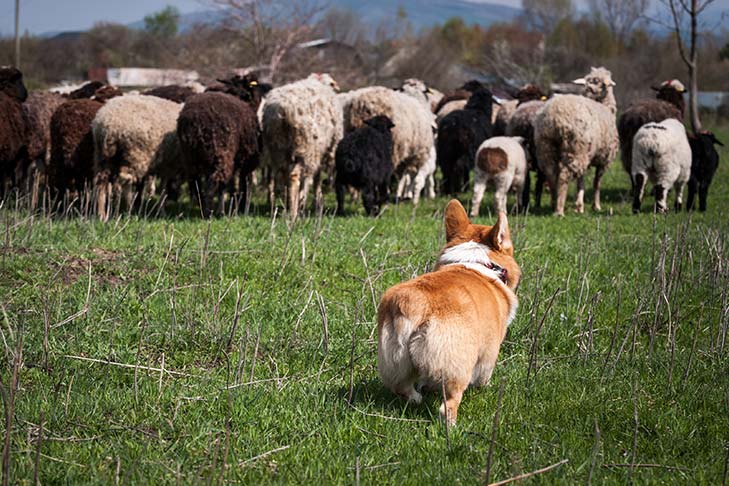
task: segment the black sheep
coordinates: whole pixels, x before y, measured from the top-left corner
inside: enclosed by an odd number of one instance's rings
[[[679,120],[683,120],[685,105],[682,93],[686,91],[682,84],[675,80],[670,80],[663,83],[658,87],[651,87],[657,92],[655,100],[641,100],[630,105],[619,117],[617,126],[620,141],[621,159],[624,168],[629,175],[632,173],[632,147],[633,139],[638,130],[644,125],[651,122],[660,122],[669,118],[675,118]]]
[[[245,197],[247,193],[247,178],[258,167],[261,144],[260,131],[256,111],[263,96],[270,89],[270,85],[260,84],[253,76],[237,77],[222,81],[225,86],[224,92],[214,91],[194,95],[187,99],[178,119],[177,131],[184,160],[186,175],[189,179],[191,192],[197,199],[196,184],[200,191],[203,214],[207,217],[212,216],[214,199],[218,197],[218,214],[223,212],[225,192],[234,186],[234,174],[239,173],[241,190]]]
[[[475,80],[471,80],[452,92],[445,94],[436,106],[433,112],[437,114],[445,105],[453,101],[466,100],[475,92],[486,87],[480,82]]]
[[[443,187],[445,193],[453,195],[461,191],[468,183],[470,171],[473,167],[475,154],[481,143],[492,135],[492,126],[491,122],[493,97],[491,92],[484,88],[475,92],[469,99],[464,109],[451,112],[441,120],[438,126],[438,135],[436,147],[437,155],[437,163],[443,173]]]
[[[338,145],[335,156],[336,164],[336,177],[337,213],[342,215],[344,208],[344,196],[347,185],[361,191],[363,204],[368,215],[375,215],[379,213],[380,208],[388,199],[388,188],[393,169],[392,154],[393,138],[391,132],[394,125],[388,117],[380,115],[367,120],[364,125],[345,135]]]
[[[687,210],[693,210],[694,198],[698,188],[699,204],[699,210],[703,212],[707,210],[707,196],[709,187],[719,164],[719,155],[714,144],[723,145],[711,132],[705,131],[695,136],[689,136],[689,142],[692,152],[692,160],[691,173],[688,185]]]
[[[23,112],[23,103],[27,99],[28,93],[24,85],[22,72],[12,67],[0,67],[0,197],[2,197],[5,189],[9,182],[13,179],[16,166],[19,160],[25,157],[26,143],[26,127]]]

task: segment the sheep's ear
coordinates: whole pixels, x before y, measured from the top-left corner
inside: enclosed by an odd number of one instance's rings
[[[446,240],[449,242],[460,234],[463,234],[470,224],[467,214],[461,203],[456,199],[452,199],[448,204],[445,210],[445,220]]]
[[[585,85],[586,83],[586,81],[584,77],[583,78],[579,78],[573,81],[572,83],[578,85]]]
[[[611,79],[610,78],[607,82],[607,86],[612,87],[616,86],[616,83]]]
[[[489,235],[490,242],[489,246],[496,251],[502,251],[510,249],[513,246],[510,238],[510,232],[506,213],[502,212],[499,212],[497,220],[495,224],[491,229]]]
[[[500,99],[495,96],[492,95],[492,102],[500,106],[502,105],[502,101],[504,101]]]
[[[655,86],[651,86],[650,88],[655,91],[660,91],[660,87]]]
[[[724,145],[722,142],[717,139],[713,133],[710,134],[712,140],[714,144],[717,144],[723,147]]]

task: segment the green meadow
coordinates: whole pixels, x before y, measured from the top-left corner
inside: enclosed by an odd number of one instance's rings
[[[466,391],[456,426],[448,428],[438,418],[439,395],[426,395],[423,405],[408,405],[383,387],[377,375],[376,307],[386,288],[431,269],[444,239],[441,215],[448,199],[424,200],[415,210],[410,203],[390,204],[379,218],[367,218],[359,203],[349,203],[349,217],[334,217],[334,194],[327,195],[325,212],[289,224],[282,212],[269,210],[263,191],[256,195],[249,215],[203,220],[188,206],[169,207],[165,216],[122,214],[106,224],[74,215],[34,215],[8,200],[0,212],[0,339],[4,452],[10,483],[187,484],[202,483],[439,484],[495,482],[526,475],[528,484],[727,483],[729,452],[729,149],[724,148],[706,213],[651,214],[652,197],[647,195],[641,215],[632,215],[628,179],[618,160],[611,167],[603,183],[603,211],[574,215],[571,195],[565,218],[552,217],[546,192],[542,207],[509,218],[516,258],[523,271],[517,316],[508,333],[490,386]],[[487,193],[478,223],[492,224],[491,193]],[[729,148],[729,129],[716,133]]]

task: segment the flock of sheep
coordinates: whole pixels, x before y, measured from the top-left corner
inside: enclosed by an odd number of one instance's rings
[[[657,97],[629,105],[616,121],[617,108],[610,71],[598,67],[574,83],[582,86],[582,95],[564,94],[548,98],[539,88],[528,84],[510,100],[497,100],[486,86],[474,80],[445,95],[427,87],[422,81],[408,78],[398,90],[375,86],[338,94],[338,84],[328,74],[313,74],[305,79],[274,88],[251,75],[225,78],[210,86],[168,86],[137,94],[125,94],[113,87],[93,81],[66,95],[39,91],[28,94],[19,70],[4,66],[0,70],[0,171],[2,196],[11,190],[27,191],[33,207],[46,187],[54,199],[72,205],[85,190],[91,189],[99,218],[106,220],[114,204],[134,205],[135,194],[155,194],[158,183],[168,198],[176,199],[184,183],[205,216],[224,212],[226,200],[243,202],[260,166],[273,205],[278,188],[293,219],[304,207],[313,185],[316,207],[321,210],[323,180],[334,181],[338,213],[343,212],[346,193],[359,193],[367,213],[375,215],[390,198],[391,178],[398,178],[395,198],[418,202],[423,190],[427,197],[435,197],[434,172],[441,168],[441,191],[452,195],[468,189],[473,171],[472,216],[478,215],[486,186],[494,186],[496,210],[507,211],[507,192],[517,192],[517,207],[524,209],[530,204],[530,171],[536,172],[535,203],[539,206],[544,182],[550,186],[554,213],[563,215],[569,182],[577,181],[576,212],[584,212],[584,179],[589,168],[595,167],[593,208],[600,210],[600,180],[619,149],[633,188],[633,210],[638,212],[648,179],[654,184],[657,211],[666,211],[668,190],[676,190],[676,209],[681,209],[683,187],[689,184],[688,209],[698,191],[700,209],[705,211],[708,188],[718,163],[717,140],[710,131],[688,136],[681,122],[684,113],[683,86],[674,79],[656,86]]]

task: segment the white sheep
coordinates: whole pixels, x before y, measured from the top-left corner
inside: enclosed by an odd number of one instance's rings
[[[512,137],[498,136],[486,140],[479,147],[475,157],[474,192],[471,211],[471,217],[478,217],[481,203],[487,184],[491,181],[495,190],[495,212],[507,212],[507,192],[513,192],[517,194],[517,204],[519,204],[519,196],[522,192],[526,177],[527,170],[527,153],[524,148],[524,139],[520,137]]]
[[[296,219],[300,210],[304,207],[311,184],[315,185],[315,199],[317,210],[322,206],[321,176],[329,174],[333,169],[336,147],[343,134],[342,125],[342,110],[335,97],[336,82],[327,74],[312,74],[307,78],[271,90],[266,97],[262,120],[263,145],[264,149],[263,163],[270,171],[269,196],[273,204],[275,180],[284,182],[288,188],[288,207],[292,219]]]
[[[583,90],[584,96],[574,95],[555,96],[547,102],[537,116],[535,123],[535,141],[537,149],[539,167],[545,174],[552,188],[552,204],[555,215],[563,216],[569,181],[576,178],[578,187],[576,202],[576,211],[580,213],[584,212],[584,175],[589,167],[595,166],[594,195],[593,208],[600,211],[600,183],[606,169],[615,157],[618,149],[618,137],[615,118],[616,102],[613,93],[614,83],[608,70],[604,68],[592,68],[588,75],[573,82],[584,86]]]
[[[393,140],[393,167],[397,176],[401,177],[397,196],[402,198],[407,181],[401,180],[407,173],[413,181],[413,201],[416,205],[426,177],[418,177],[422,167],[428,164],[434,145],[434,134],[435,120],[424,90],[413,90],[397,91],[383,87],[376,86],[360,89],[340,98],[343,109],[345,131],[350,131],[361,126],[367,120],[378,115],[384,115],[391,119],[394,125],[392,130]]]
[[[406,172],[399,181],[398,186],[397,197],[404,199],[412,199],[415,205],[417,205],[422,191],[425,191],[425,197],[432,199],[436,198],[434,175],[436,168],[437,153],[434,145],[429,158],[425,164],[421,166],[415,175]]]
[[[651,181],[655,188],[656,210],[660,212],[665,212],[667,208],[667,193],[673,187],[676,192],[676,209],[681,210],[683,190],[690,177],[692,158],[692,151],[683,124],[678,120],[671,118],[658,123],[649,123],[642,126],[638,131],[633,140],[632,155],[632,178],[635,184],[633,207],[633,212],[639,212],[647,179]]]
[[[178,164],[179,149],[176,143],[163,143],[166,139],[175,141],[176,124],[182,105],[171,101],[153,96],[139,95],[127,95],[111,99],[98,111],[92,123],[92,129],[94,144],[94,180],[98,189],[97,206],[99,217],[103,220],[107,219],[108,205],[112,190],[123,195],[128,207],[132,202],[133,192],[145,179],[148,174],[163,164]],[[150,177],[148,191],[154,193],[153,181]]]

